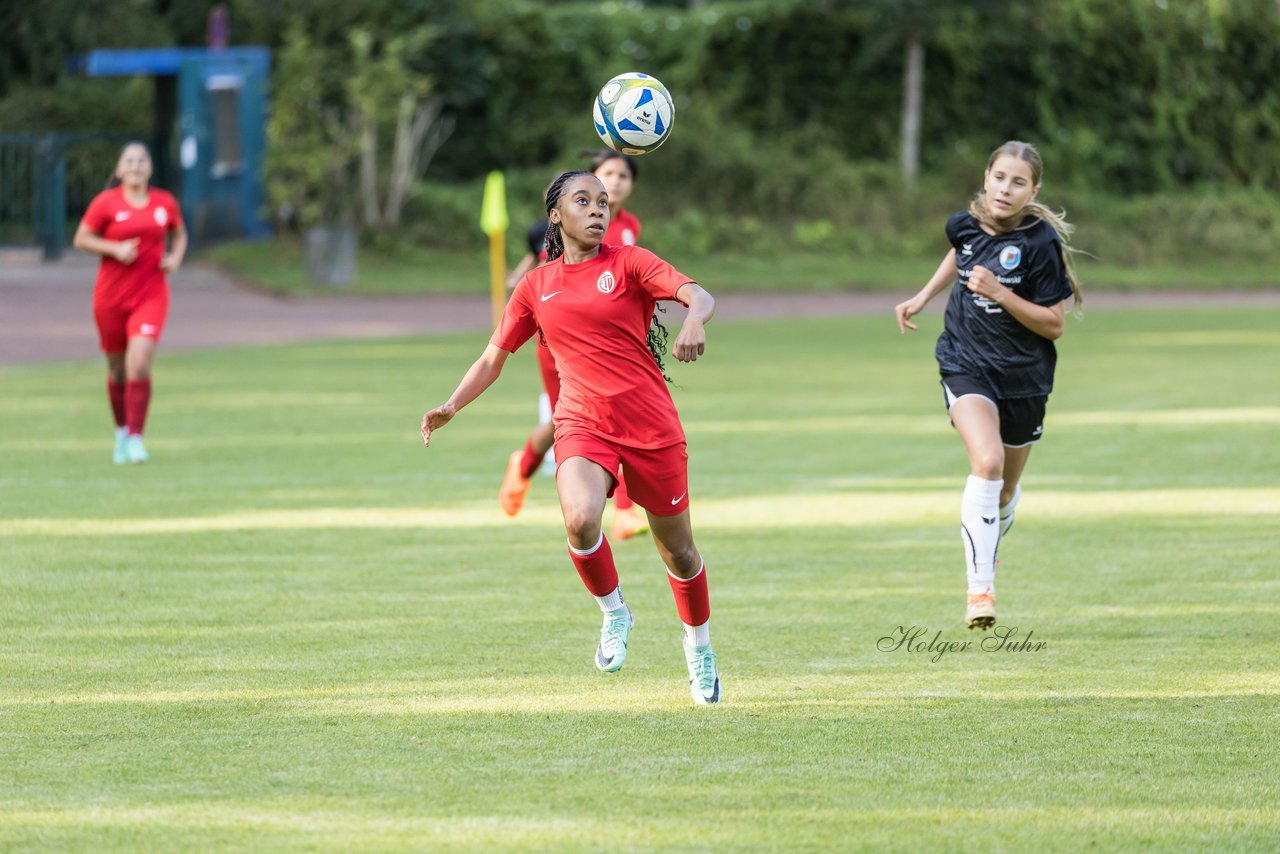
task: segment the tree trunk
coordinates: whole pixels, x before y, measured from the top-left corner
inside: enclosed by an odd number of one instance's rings
[[[918,178],[920,161],[920,140],[922,120],[925,49],[921,41],[913,37],[908,42],[905,53],[901,129],[901,172],[904,183],[908,186],[914,186]]]
[[[437,99],[431,98],[419,105],[413,95],[405,94],[400,100],[392,165],[383,220],[391,230],[398,226],[403,205],[415,182],[420,179],[430,161],[454,129],[453,116],[442,116],[442,103]]]
[[[357,122],[359,127],[360,155],[359,165],[362,206],[364,225],[369,228],[380,228],[382,224],[378,197],[377,174],[377,134],[376,117],[361,110],[357,110]]]

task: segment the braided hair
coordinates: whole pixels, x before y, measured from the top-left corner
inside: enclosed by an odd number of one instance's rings
[[[673,383],[672,379],[666,372],[662,357],[667,351],[668,332],[658,319],[658,312],[664,310],[655,307],[646,342],[661,374],[666,382]],[[559,174],[549,185],[545,194],[546,211],[548,215],[557,207],[566,186],[576,178],[584,176],[594,177],[592,172],[582,171],[567,171]],[[548,264],[564,254],[563,238],[560,227],[549,219],[545,240]],[[539,340],[542,345],[546,346],[545,336],[539,328]]]

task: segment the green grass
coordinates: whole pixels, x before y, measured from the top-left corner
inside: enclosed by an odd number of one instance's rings
[[[540,478],[518,520],[502,517],[494,497],[506,455],[530,426],[537,379],[526,349],[497,384],[423,450],[415,434],[422,408],[442,400],[482,345],[483,336],[278,347],[160,357],[147,467],[114,467],[99,365],[86,363],[0,369],[0,585],[0,849],[710,850],[1273,851],[1280,845],[1277,645],[1280,640],[1279,376],[1264,369],[1280,343],[1280,310],[1223,311],[1094,312],[1068,328],[1044,443],[1032,454],[1017,526],[1001,550],[1000,622],[1048,644],[1038,652],[881,653],[876,640],[913,625],[962,642],[963,565],[955,515],[967,465],[943,414],[930,351],[939,318],[925,315],[921,334],[901,339],[885,317],[712,325],[706,360],[675,368],[676,395],[690,438],[694,528],[708,564],[726,702],[708,710],[689,704],[671,596],[650,542],[614,544],[628,599],[638,616],[626,669],[605,677],[590,663],[600,619],[567,560],[550,479]]]
[[[357,260],[355,283],[349,286],[333,286],[311,283],[308,278],[301,242],[283,238],[260,241],[239,241],[220,244],[203,251],[201,256],[221,266],[244,283],[263,290],[285,294],[331,294],[337,292],[364,294],[446,293],[488,293],[488,258],[486,250],[469,251],[405,247],[394,251],[360,250]]]
[[[360,294],[459,293],[488,294],[488,257],[486,249],[401,248],[393,251],[362,249],[357,264],[357,280],[352,286],[339,288],[308,283],[300,243],[286,239],[227,243],[205,250],[202,256],[217,263],[245,283],[267,291],[289,294],[354,293]],[[773,254],[730,253],[702,255],[686,250],[668,253],[667,259],[717,292],[834,291],[906,291],[920,286],[932,275],[943,255],[941,250],[936,257],[869,257],[838,251]],[[1129,267],[1083,259],[1078,264],[1087,289],[1127,290],[1192,289],[1257,289],[1280,286],[1276,265],[1260,262],[1233,263],[1226,279],[1218,257],[1201,264],[1160,263]],[[513,237],[509,235],[509,269],[519,260]]]

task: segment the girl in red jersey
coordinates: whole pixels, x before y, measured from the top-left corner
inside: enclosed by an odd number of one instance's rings
[[[1033,445],[1039,441],[1056,365],[1055,340],[1064,333],[1066,300],[1081,304],[1081,292],[1066,248],[1072,229],[1061,216],[1037,201],[1043,167],[1039,152],[1029,143],[1010,141],[997,148],[989,158],[982,189],[966,211],[951,215],[945,229],[952,248],[928,283],[911,299],[895,306],[900,333],[918,328],[910,320],[938,293],[951,286],[943,330],[936,347],[944,399],[952,422],[967,450],[971,469],[960,504],[968,583],[966,625],[984,630],[995,624],[994,584],[999,542],[1012,526],[1021,491],[1019,483]]]
[[[649,251],[639,247],[602,245],[610,217],[609,194],[600,180],[588,172],[566,172],[555,179],[546,192],[548,263],[527,273],[517,286],[490,343],[445,404],[424,414],[420,427],[424,443],[497,379],[508,356],[537,333],[544,337],[559,369],[562,390],[554,413],[558,490],[573,564],[605,615],[594,662],[601,671],[616,672],[624,664],[633,618],[621,595],[611,550],[602,530],[604,504],[619,482],[620,468],[635,501],[645,508],[659,555],[663,558],[685,634],[684,646],[692,699],[700,705],[720,700],[720,681],[709,635],[709,601],[705,567],[694,541],[690,521],[685,437],[666,384],[652,321],[657,300],[675,299],[690,308],[672,351],[680,361],[693,361],[705,351],[704,325],[714,313],[714,300],[705,290]]]
[[[612,150],[604,150],[594,156],[588,170],[602,181],[609,196],[610,219],[602,244],[612,246],[635,245],[640,237],[640,221],[621,206],[632,194],[637,171],[634,158]],[[533,475],[552,446],[553,429],[551,424],[541,424],[531,432],[523,450],[512,452],[499,494],[500,504],[508,515],[515,516],[521,509]],[[625,540],[647,531],[648,523],[636,510],[624,483],[619,482],[614,498],[616,504],[610,535],[616,540]],[[546,258],[545,243],[546,220],[529,233],[530,252],[521,261],[508,279],[508,286],[513,288],[523,275]],[[543,384],[553,410],[556,404],[560,383],[554,360],[548,348],[539,346],[536,351]]]
[[[93,307],[101,344],[108,363],[108,393],[117,428],[113,462],[141,464],[150,458],[141,439],[151,394],[151,365],[167,314],[169,296],[166,274],[175,272],[181,264],[189,242],[178,205],[169,193],[149,186],[153,166],[147,147],[140,142],[127,143],[120,155],[111,184],[91,202],[74,236],[74,247],[103,256],[95,284]],[[173,232],[171,250],[165,251],[166,237]]]

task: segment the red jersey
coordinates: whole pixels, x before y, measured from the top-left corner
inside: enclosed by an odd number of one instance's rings
[[[634,448],[663,448],[685,440],[673,401],[646,341],[656,300],[675,300],[678,289],[692,280],[648,250],[639,247],[602,245],[596,258],[576,264],[565,264],[563,256],[528,272],[517,285],[490,343],[513,353],[541,328],[560,374],[561,388],[553,417],[557,430],[579,429]]]
[[[624,209],[619,209],[616,215],[611,216],[610,221],[602,241],[603,245],[622,246],[637,245],[641,229],[639,220]]]
[[[137,256],[131,264],[124,264],[112,257],[102,256],[95,286],[94,301],[100,305],[128,306],[145,300],[168,288],[165,275],[159,266],[164,254],[167,232],[182,225],[181,212],[173,196],[161,189],[149,188],[147,205],[135,208],[126,201],[123,187],[117,187],[98,194],[91,202],[82,221],[92,232],[108,240],[121,241],[138,238]]]

